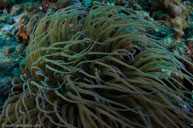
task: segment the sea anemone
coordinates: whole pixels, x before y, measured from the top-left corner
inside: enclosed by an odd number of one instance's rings
[[[30,43],[27,49],[27,56],[25,60],[25,68],[20,68],[24,71],[20,78],[15,78],[9,97],[4,106],[0,119],[0,123],[3,127],[20,124],[24,127],[31,124],[43,127],[59,127],[98,128],[127,127],[131,128],[160,127],[188,127],[193,121],[192,116],[192,112],[185,110],[180,106],[185,105],[192,110],[191,97],[191,93],[179,80],[186,80],[188,84],[193,85],[193,75],[186,70],[178,59],[181,59],[192,65],[188,60],[167,51],[162,45],[158,38],[148,34],[148,31],[158,29],[153,23],[149,23],[132,11],[124,7],[110,6],[95,6],[88,12],[84,7],[71,6],[53,13],[49,13],[36,24],[33,30],[28,30],[30,37]],[[176,86],[176,82],[182,88],[180,89]]]

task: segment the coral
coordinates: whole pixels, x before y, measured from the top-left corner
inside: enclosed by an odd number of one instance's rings
[[[6,77],[1,78],[0,76],[0,106],[1,106],[3,106],[3,105],[9,94],[9,89],[11,88],[11,84],[8,82],[11,80]],[[1,112],[2,108],[2,107],[0,109]]]
[[[25,0],[0,0],[0,9],[4,8],[8,8],[14,5],[15,4],[17,4],[23,2]]]
[[[186,45],[185,54],[192,63],[193,63],[193,38],[190,38],[190,39],[186,41]],[[186,64],[187,65],[187,69],[193,74],[193,66],[192,65]]]
[[[57,10],[68,6],[73,3],[78,1],[79,3],[79,0],[42,0],[42,6],[45,10],[50,9],[52,9]]]
[[[14,53],[15,49],[15,46],[9,46],[4,49],[4,54],[5,56],[9,56]]]
[[[0,8],[2,8],[6,6],[7,2],[7,0],[0,0]]]
[[[184,34],[184,29],[186,28],[189,21],[190,16],[189,15],[191,11],[191,7],[190,5],[186,3],[182,3],[181,0],[150,0],[146,1],[141,0],[137,2],[142,6],[142,8],[147,11],[148,11],[153,18],[157,20],[163,20],[164,25],[168,26],[173,28],[173,32],[174,34],[177,38],[181,38]]]
[[[24,9],[24,13],[20,14],[17,18],[16,26],[18,30],[16,37],[16,38],[18,41],[23,43],[27,45],[29,41],[29,35],[27,33],[27,25],[31,18],[33,17],[33,24],[31,24],[32,28],[34,26],[37,20],[37,19],[41,19],[42,16],[43,18],[44,13],[40,7],[41,7],[41,3],[39,2],[27,2],[25,3],[20,5],[20,7],[23,11]],[[15,11],[13,10],[11,10],[11,13],[15,13]]]
[[[56,0],[42,0],[43,8],[47,9],[48,8],[49,8],[51,3],[54,3],[58,1]]]
[[[185,110],[180,105],[185,105],[192,109],[191,100],[191,93],[178,79],[187,80],[192,87],[193,75],[186,70],[178,59],[181,59],[191,64],[188,60],[167,51],[161,44],[160,40],[147,33],[149,29],[158,29],[152,22],[146,21],[141,17],[133,13],[134,12],[124,7],[106,6],[94,6],[89,13],[85,8],[76,6],[70,6],[53,13],[49,13],[37,23],[32,31],[28,31],[30,34],[30,42],[26,51],[25,68],[21,68],[23,72],[20,78],[14,78],[13,85],[10,95],[4,106],[0,119],[1,128],[10,125],[22,124],[23,126],[31,124],[41,125],[41,127],[67,127],[90,128],[94,127],[98,128],[105,127],[135,127],[139,128],[152,127],[167,127],[171,128],[180,127],[188,127],[193,121],[192,117],[193,113]],[[170,74],[165,73],[166,69]]]

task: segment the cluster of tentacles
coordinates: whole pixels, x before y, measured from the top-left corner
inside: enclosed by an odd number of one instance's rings
[[[58,11],[54,13],[49,13],[36,24],[33,30],[29,29],[30,37],[30,43],[27,49],[27,54],[25,68],[22,68],[23,72],[20,79],[15,77],[10,95],[4,106],[0,119],[1,126],[22,124],[24,126],[30,124],[36,124],[46,128],[60,127],[97,128],[110,128],[114,127],[121,128],[131,128],[162,127],[173,128],[182,127],[184,128],[193,123],[192,113],[183,109],[180,105],[185,105],[192,109],[191,92],[178,79],[186,80],[188,84],[193,85],[193,75],[186,70],[178,59],[182,59],[188,63],[192,64],[181,57],[169,52],[162,46],[160,41],[147,33],[150,29],[154,29],[153,24],[146,21],[131,10],[121,7],[110,6],[104,7],[94,7],[88,12],[85,8],[73,6]],[[179,89],[176,84],[182,88]]]

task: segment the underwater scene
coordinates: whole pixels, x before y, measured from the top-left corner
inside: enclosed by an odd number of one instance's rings
[[[193,0],[0,0],[0,128],[193,128]]]

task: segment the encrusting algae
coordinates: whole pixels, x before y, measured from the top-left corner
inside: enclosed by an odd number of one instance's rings
[[[117,6],[95,6],[88,12],[84,7],[70,6],[53,13],[49,13],[38,22],[33,29],[29,28],[30,42],[27,48],[27,56],[25,60],[25,67],[21,68],[23,72],[20,78],[15,78],[9,97],[4,105],[2,113],[0,116],[0,123],[2,128],[7,126],[20,124],[23,126],[31,124],[47,128],[59,127],[98,128],[126,127],[131,128],[164,127],[170,128],[189,127],[193,122],[193,113],[182,109],[181,105],[186,105],[192,110],[192,104],[191,93],[179,80],[186,80],[188,84],[193,85],[193,75],[186,70],[178,59],[182,60],[192,65],[189,61],[173,53],[169,52],[162,46],[162,42],[157,38],[148,34],[148,30],[159,29],[152,23],[143,19],[132,11],[126,8]],[[168,76],[166,70],[172,72]]]

